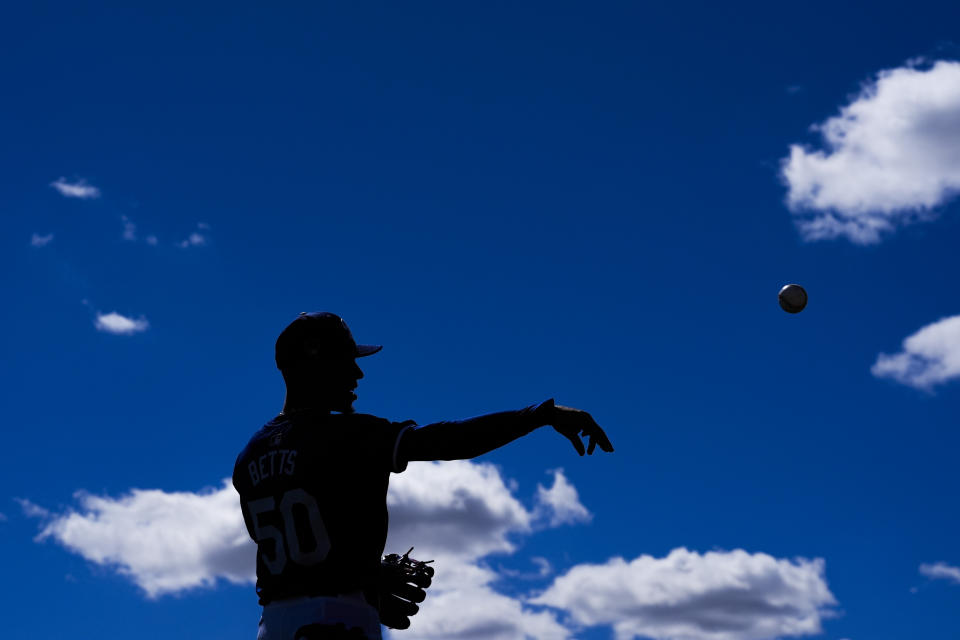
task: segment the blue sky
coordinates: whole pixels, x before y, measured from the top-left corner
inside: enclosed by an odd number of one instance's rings
[[[0,23],[2,275],[7,311],[0,320],[5,437],[13,444],[0,472],[7,495],[0,508],[5,636],[15,638],[253,638],[259,611],[249,577],[253,559],[224,480],[250,434],[281,408],[284,386],[272,363],[275,335],[301,310],[341,313],[359,341],[386,345],[364,362],[357,410],[421,424],[523,406],[549,398],[590,411],[611,437],[616,453],[582,458],[549,428],[468,464],[415,464],[392,482],[390,551],[413,544],[438,558],[438,582],[405,638],[540,637],[747,640],[790,636],[858,640],[955,638],[960,598],[956,407],[960,397],[960,307],[950,288],[960,237],[960,55],[953,2],[813,4],[461,3],[137,4],[32,3],[8,7]],[[463,516],[455,541],[417,523],[430,504]],[[811,302],[798,316],[781,312],[775,294],[788,281],[805,285]],[[466,511],[457,495],[478,497]]]

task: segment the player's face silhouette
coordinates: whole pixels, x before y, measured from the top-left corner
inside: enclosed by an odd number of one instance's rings
[[[325,362],[319,370],[316,392],[329,410],[352,414],[353,410],[352,404],[357,398],[355,391],[358,385],[358,380],[365,377],[355,359],[347,357],[329,360]]]
[[[287,387],[287,398],[285,402],[285,410],[300,408],[312,408],[345,413],[353,413],[352,403],[358,398],[354,392],[357,387],[358,380],[365,376],[353,357],[344,356],[333,358],[325,358],[294,369],[290,369],[282,371]]]

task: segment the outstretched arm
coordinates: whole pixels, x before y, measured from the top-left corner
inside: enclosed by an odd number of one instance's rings
[[[556,431],[568,438],[581,456],[585,453],[592,454],[598,444],[603,451],[612,452],[613,448],[605,433],[587,412],[557,405],[551,400],[516,411],[508,411],[490,414],[459,421],[439,422],[411,430],[404,434],[399,443],[398,457],[406,461],[415,460],[449,460],[473,458],[498,448],[543,426],[552,425]],[[590,438],[586,451],[580,436]]]

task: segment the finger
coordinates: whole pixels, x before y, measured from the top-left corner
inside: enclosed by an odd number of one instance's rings
[[[419,607],[415,604],[400,598],[392,594],[382,594],[380,603],[381,607],[381,615],[385,612],[407,616],[413,616],[419,611]]]
[[[417,586],[406,583],[400,583],[402,584],[391,585],[390,589],[393,594],[411,602],[418,603],[423,602],[426,596],[426,592]]]
[[[584,456],[585,452],[584,446],[578,435],[569,435],[567,436],[577,451],[580,456]]]
[[[614,448],[604,432],[601,431],[598,435],[599,439],[599,445],[601,449],[607,452],[613,452]]]
[[[597,444],[596,440],[592,435],[589,440],[589,444],[588,446],[587,453],[588,455],[592,455],[594,451]]]
[[[613,447],[611,443],[602,428],[593,420],[592,416],[588,416],[592,427],[590,436],[598,438],[598,443],[602,450],[609,452],[613,452]]]
[[[406,629],[410,626],[410,618],[397,612],[387,611],[381,611],[379,617],[380,623],[388,627],[401,630]]]
[[[432,568],[428,568],[431,572],[428,574],[417,574],[409,576],[408,580],[415,583],[418,586],[425,589],[431,585],[432,581]]]

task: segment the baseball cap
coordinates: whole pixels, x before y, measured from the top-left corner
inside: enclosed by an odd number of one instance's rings
[[[357,345],[344,320],[336,314],[325,312],[301,312],[281,333],[276,341],[275,356],[278,369],[284,369],[305,363],[326,358],[359,357],[369,356],[381,350],[382,345]]]

